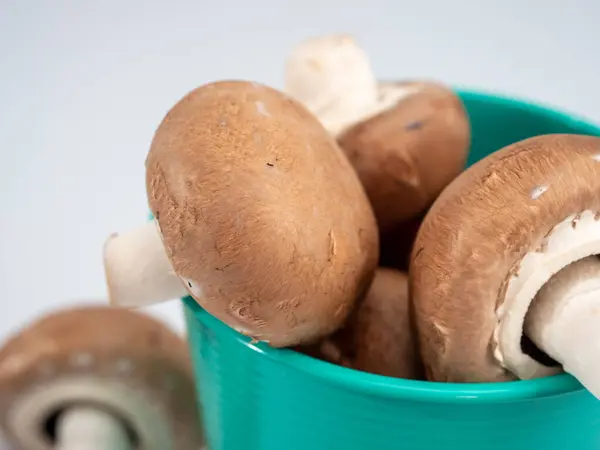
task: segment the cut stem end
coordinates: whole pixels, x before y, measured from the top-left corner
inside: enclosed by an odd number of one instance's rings
[[[154,304],[182,297],[188,295],[183,283],[175,273],[166,253],[156,221],[151,221],[143,226],[122,234],[115,234],[108,239],[104,247],[104,264],[110,303],[115,306],[135,308]]]
[[[109,413],[90,406],[79,406],[69,408],[59,417],[57,427],[57,439],[56,446],[57,450],[132,450],[133,448],[124,425],[116,418]]]

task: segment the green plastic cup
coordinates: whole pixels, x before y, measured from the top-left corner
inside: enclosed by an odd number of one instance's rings
[[[198,399],[203,411],[203,424],[210,450],[499,450],[568,450],[600,450],[600,403],[574,379],[566,374],[535,380],[487,384],[454,384],[401,380],[360,372],[330,364],[290,350],[274,349],[264,344],[250,344],[249,340],[204,311],[189,297],[184,301],[191,354],[197,379]],[[472,123],[472,144],[468,165],[507,145],[531,136],[549,133],[571,133],[600,135],[600,128],[579,118],[520,100],[465,90],[459,90]]]

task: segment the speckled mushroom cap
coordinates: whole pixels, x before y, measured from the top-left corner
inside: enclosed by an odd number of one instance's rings
[[[207,311],[242,333],[277,347],[294,345],[315,340],[332,332],[345,320],[356,299],[362,295],[372,278],[378,260],[378,237],[375,219],[364,190],[346,157],[316,118],[297,102],[274,89],[255,83],[240,81],[223,81],[202,86],[188,94],[171,109],[156,132],[146,163],[149,205],[158,223],[166,250],[175,272],[183,281],[191,296]]]
[[[470,124],[463,103],[452,90],[437,82],[409,81],[395,83],[387,82],[379,84],[379,98],[398,97],[396,102],[380,101],[391,104],[389,108],[348,128],[338,136],[337,140],[357,171],[373,207],[380,229],[388,231],[423,212],[449,183],[464,170],[470,143]]]
[[[200,419],[195,400],[194,380],[185,342],[161,323],[143,314],[127,310],[104,307],[86,307],[52,313],[30,325],[10,339],[0,351],[0,423],[19,450],[50,450],[54,448],[49,435],[43,430],[62,409],[77,405],[96,405],[118,416],[131,432],[139,450],[195,450],[201,447],[203,440],[200,430]]]
[[[543,376],[557,370],[545,366],[521,350],[523,322],[530,303],[536,293],[553,274],[574,261],[600,252],[600,138],[575,135],[546,135],[527,139],[509,146],[476,163],[455,180],[437,199],[422,224],[413,250],[410,271],[410,285],[423,360],[429,380],[456,382],[484,382]]]
[[[326,339],[320,345],[305,350],[309,355],[361,371],[392,377],[411,379],[419,379],[423,377],[421,364],[416,345],[416,339],[409,312],[408,277],[406,273],[380,266],[376,272],[374,279],[365,298],[354,310],[345,326],[331,337]]]

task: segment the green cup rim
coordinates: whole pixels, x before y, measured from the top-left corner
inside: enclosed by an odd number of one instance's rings
[[[391,399],[433,403],[485,404],[523,401],[584,391],[584,387],[573,377],[565,373],[537,379],[489,383],[451,383],[398,379],[359,371],[332,364],[289,349],[279,349],[273,348],[264,343],[254,343],[202,309],[190,296],[182,299],[185,305],[195,318],[200,321],[223,339],[234,339],[251,350],[259,353],[274,362],[285,365],[297,371],[339,388],[370,396],[377,396]],[[528,109],[543,117],[568,124],[583,134],[600,135],[600,127],[581,117],[559,109],[523,98],[496,93],[491,91],[477,90],[461,87],[455,87],[455,91],[464,99],[481,100],[501,106]]]
[[[569,125],[573,128],[579,129],[578,133],[583,134],[600,135],[600,124],[594,123],[589,119],[581,115],[539,101],[535,101],[525,97],[517,95],[509,95],[489,90],[477,89],[455,86],[454,90],[462,99],[475,99],[484,100],[488,103],[493,103],[500,106],[505,106],[513,108],[519,107],[521,109],[533,111],[541,117],[542,117]]]
[[[182,299],[186,308],[200,321],[221,339],[234,340],[248,349],[256,352],[276,363],[288,366],[296,371],[336,387],[364,395],[381,397],[389,399],[433,403],[485,404],[524,401],[536,398],[547,397],[576,392],[585,390],[581,384],[571,376],[565,373],[537,379],[491,383],[451,383],[401,379],[363,372],[329,363],[289,349],[278,349],[261,342],[254,343],[202,309],[190,296]]]

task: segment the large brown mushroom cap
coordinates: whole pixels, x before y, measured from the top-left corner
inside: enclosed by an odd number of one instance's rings
[[[372,278],[378,260],[378,233],[373,213],[361,184],[347,159],[316,118],[297,102],[269,87],[244,81],[224,81],[206,85],[191,92],[172,108],[156,132],[146,163],[148,200],[159,225],[167,252],[175,271],[184,281],[190,293],[207,311],[239,331],[273,346],[287,346],[315,340],[332,332],[344,322],[355,301],[365,290]]]
[[[422,224],[413,250],[410,270],[412,294],[421,350],[428,378],[432,380],[456,382],[481,382],[514,379],[516,375],[505,369],[497,355],[499,349],[495,334],[501,317],[520,316],[521,325],[528,305],[518,311],[505,307],[506,291],[510,280],[518,280],[522,273],[522,262],[525,255],[543,256],[549,251],[548,242],[557,224],[569,220],[562,232],[575,234],[583,214],[592,221],[600,219],[600,140],[596,137],[572,135],[547,135],[528,139],[509,146],[476,163],[455,180],[437,199]],[[564,262],[556,258],[550,263],[557,269],[598,250],[587,245],[571,249]],[[575,240],[568,237],[561,242],[571,245]]]
[[[354,310],[345,326],[331,337],[326,339],[318,346],[307,350],[307,354],[357,370],[392,377],[411,379],[419,379],[423,377],[413,327],[410,319],[408,287],[408,278],[405,273],[387,268],[379,268],[365,298]]]
[[[200,447],[203,441],[200,431],[201,422],[195,400],[194,378],[185,342],[161,323],[143,314],[127,310],[102,307],[84,307],[50,314],[30,325],[10,339],[0,351],[0,423],[10,439],[25,450],[48,450],[53,448],[49,435],[44,432],[44,426],[61,410],[78,404],[95,405],[115,414],[135,435],[140,450],[163,450],[167,448],[186,450]]]
[[[338,137],[338,141],[358,173],[373,207],[380,229],[385,232],[423,212],[449,183],[464,170],[470,142],[470,125],[464,105],[452,90],[438,83],[430,82],[404,82],[400,83],[383,83],[380,87],[380,96],[394,96],[396,91],[407,91],[394,105],[378,114],[348,128]]]

